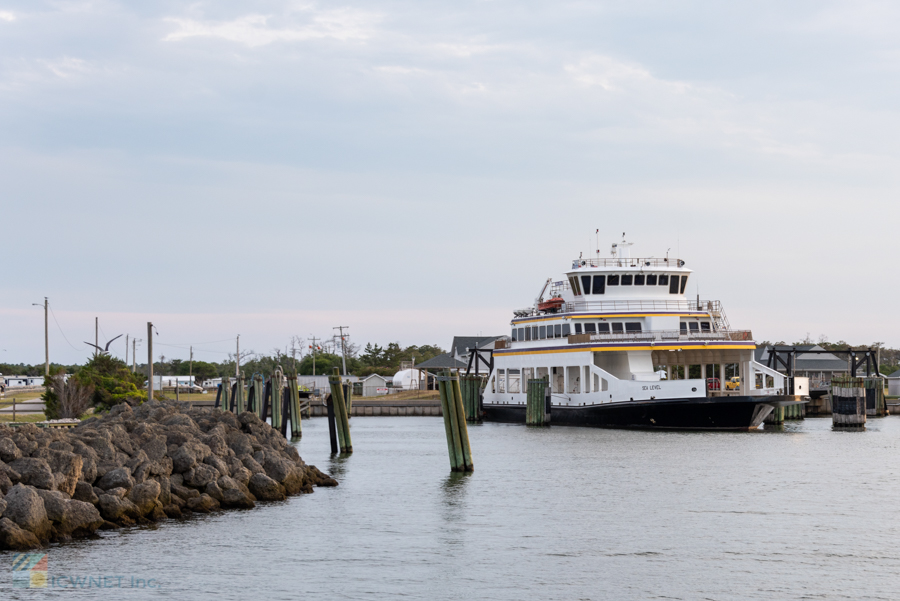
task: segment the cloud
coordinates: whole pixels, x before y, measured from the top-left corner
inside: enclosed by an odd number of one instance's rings
[[[179,41],[196,37],[218,38],[252,47],[262,46],[278,42],[290,42],[323,39],[333,39],[341,41],[364,40],[372,36],[377,16],[370,13],[346,8],[330,10],[319,10],[309,9],[303,11],[309,17],[305,23],[288,25],[281,27],[272,26],[271,21],[276,20],[271,15],[249,14],[230,21],[209,21],[179,18],[166,18],[180,28],[164,37],[164,41]]]
[[[0,21],[12,22],[16,20],[16,16],[14,13],[7,11],[0,11]]]

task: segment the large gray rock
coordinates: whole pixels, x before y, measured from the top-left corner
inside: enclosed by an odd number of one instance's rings
[[[5,497],[7,507],[3,515],[13,521],[17,526],[30,532],[41,541],[49,540],[51,530],[51,524],[42,499],[33,487],[16,484]]]
[[[10,463],[10,467],[20,474],[20,482],[38,488],[50,490],[55,487],[56,482],[51,469],[47,461],[39,458],[22,457]]]
[[[4,498],[0,497],[0,516],[2,516],[5,511],[7,504],[6,500]]]
[[[83,481],[79,481],[76,485],[76,487],[72,498],[85,502],[90,503],[95,505],[99,500],[98,496],[95,494],[91,485]]]
[[[148,480],[144,482],[136,485],[130,492],[128,497],[134,504],[142,516],[149,515],[157,506],[161,506],[159,499],[161,488],[160,484],[154,480]]]
[[[51,469],[56,476],[56,488],[70,496],[74,493],[76,484],[81,478],[82,474],[83,458],[79,455],[72,452],[51,449],[48,461]]]
[[[206,464],[199,464],[184,474],[184,483],[188,486],[200,489],[205,488],[208,483],[216,481],[220,477],[220,473],[214,468]]]
[[[260,501],[269,501],[284,500],[286,496],[284,488],[278,483],[263,473],[258,473],[251,476],[248,486],[251,493]]]
[[[158,461],[164,458],[167,452],[167,444],[166,437],[162,435],[158,435],[145,442],[142,448],[150,461]]]
[[[190,470],[197,464],[198,460],[197,454],[192,447],[185,443],[171,456],[173,464],[173,473],[184,473]]]
[[[187,500],[187,508],[195,512],[204,513],[208,513],[217,509],[220,507],[219,503],[213,498],[207,494],[203,494],[198,497]]]
[[[41,546],[39,539],[32,533],[19,527],[18,525],[8,518],[5,517],[0,520],[0,550],[4,549],[22,551],[38,548]]]
[[[237,488],[224,490],[222,494],[223,496],[221,503],[223,507],[249,509],[255,507],[255,503],[249,495]]]
[[[108,472],[95,484],[100,488],[106,490],[119,487],[129,489],[133,487],[135,483],[131,476],[130,471],[127,467],[121,467]]]
[[[103,519],[97,509],[93,504],[83,501],[70,499],[63,493],[59,491],[53,491],[37,490],[44,503],[48,518],[52,521],[58,536],[84,536],[94,533],[103,523]]]
[[[22,456],[20,449],[16,445],[13,440],[7,437],[0,438],[0,459],[4,462],[9,463],[14,461]]]
[[[138,509],[130,500],[121,498],[116,495],[110,494],[104,494],[99,496],[99,507],[102,517],[110,522],[131,523],[139,517],[140,513]]]
[[[230,475],[230,471],[225,461],[221,458],[215,455],[211,455],[204,459],[204,463],[213,467],[218,471],[220,476],[226,476]]]

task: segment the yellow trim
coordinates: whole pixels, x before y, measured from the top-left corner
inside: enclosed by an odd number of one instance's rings
[[[704,350],[712,350],[716,349],[731,350],[754,350],[757,348],[755,344],[720,344],[712,346],[662,345],[641,345],[606,347],[583,347],[567,349],[535,350],[505,353],[499,353],[495,355],[498,357],[561,353],[591,351],[618,351],[641,350],[691,350],[695,349]]]
[[[557,319],[579,319],[600,318],[623,317],[639,317],[662,316],[690,317],[703,316],[708,316],[709,312],[693,312],[691,313],[618,313],[596,314],[579,314],[577,315],[567,314],[551,317],[546,317],[531,319],[520,321],[511,321],[510,325],[517,325]]]

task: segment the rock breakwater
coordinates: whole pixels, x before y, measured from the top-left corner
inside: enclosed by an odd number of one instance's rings
[[[0,427],[0,549],[23,550],[38,547],[49,542],[93,535],[95,531],[180,517],[191,512],[207,513],[223,509],[250,509],[259,501],[284,500],[287,496],[313,492],[313,486],[337,486],[337,481],[306,463],[280,433],[248,411],[239,415],[206,408],[193,408],[187,403],[151,401],[134,408],[124,403],[113,407],[107,415],[86,420],[73,429],[42,429],[30,424],[16,428]]]

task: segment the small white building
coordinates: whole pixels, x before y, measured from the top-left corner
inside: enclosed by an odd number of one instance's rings
[[[378,374],[371,374],[360,381],[362,389],[362,396],[366,397],[379,396],[389,394],[390,390],[388,379]]]
[[[888,385],[888,396],[900,396],[900,369],[886,377]]]

